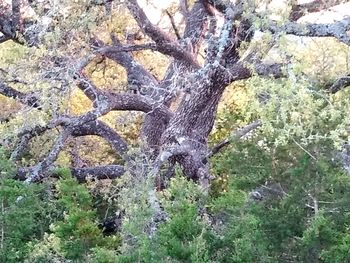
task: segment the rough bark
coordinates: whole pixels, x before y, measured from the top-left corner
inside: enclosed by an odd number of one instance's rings
[[[69,137],[96,135],[106,140],[114,151],[127,162],[132,159],[128,154],[128,146],[123,138],[110,127],[101,121],[100,117],[112,111],[139,111],[144,113],[144,121],[140,137],[143,142],[143,150],[152,166],[149,172],[153,175],[160,173],[163,165],[167,163],[178,163],[186,176],[200,182],[207,187],[212,177],[209,172],[207,159],[227,144],[229,139],[210,150],[208,146],[208,137],[214,125],[217,108],[225,88],[232,82],[249,78],[254,75],[279,78],[284,76],[283,64],[265,64],[260,61],[240,57],[239,49],[243,42],[250,43],[253,37],[252,22],[253,16],[245,16],[245,12],[250,12],[252,8],[246,10],[242,0],[234,4],[230,1],[212,0],[197,0],[190,10],[187,1],[180,1],[180,9],[186,23],[183,34],[177,31],[176,37],[152,24],[136,0],[125,1],[126,6],[148,41],[141,44],[124,44],[125,40],[112,36],[112,44],[107,44],[95,37],[90,40],[93,47],[91,54],[79,61],[74,69],[77,86],[93,103],[93,109],[79,116],[58,115],[43,126],[35,127],[31,130],[21,131],[18,135],[18,145],[11,156],[13,160],[19,159],[30,140],[48,130],[58,129],[59,134],[50,152],[36,166],[18,169],[18,175],[20,179],[32,182],[37,181],[48,175],[54,176],[53,169],[56,158]],[[350,39],[347,33],[350,27],[349,18],[330,24],[300,24],[295,21],[306,12],[314,12],[334,5],[342,1],[315,1],[304,5],[293,5],[290,20],[282,25],[272,22],[262,25],[260,29],[277,35],[282,32],[299,36],[326,37],[333,37],[350,46]],[[105,56],[126,69],[129,89],[133,91],[136,86],[136,95],[130,92],[118,93],[101,90],[84,74],[84,69],[97,54]],[[26,29],[22,27],[17,1],[13,1],[12,8],[3,5],[0,18],[0,43],[9,40],[24,44],[20,39]],[[133,52],[146,49],[159,52],[170,58],[170,63],[163,79],[158,80],[144,67],[134,59]],[[98,179],[105,178],[115,178],[121,176],[127,168],[113,165],[100,167],[72,168],[72,173],[80,181],[84,181],[88,175]],[[30,94],[25,94],[8,85],[3,80],[0,84],[0,94],[13,98],[28,106],[40,109],[40,100]],[[335,92],[349,84],[348,77],[343,77],[330,88],[330,92]],[[207,49],[203,65],[198,62],[199,53],[204,44]],[[224,25],[218,28],[216,17],[218,13],[224,16]],[[179,100],[177,108],[170,107],[175,100]],[[254,129],[259,124],[255,123],[246,130]],[[173,19],[173,28],[177,28]]]
[[[72,167],[70,168],[72,176],[74,176],[78,181],[82,183],[87,181],[88,179],[92,180],[111,179],[115,179],[120,177],[124,174],[125,170],[123,166],[115,165],[109,165],[105,166],[99,166],[82,168],[78,168]],[[24,181],[28,179],[28,174],[32,173],[31,169],[22,169],[24,168],[18,170],[15,178],[21,181]],[[53,167],[49,170],[45,174],[55,178],[59,177],[59,173]],[[36,178],[35,182],[39,181],[43,178]]]

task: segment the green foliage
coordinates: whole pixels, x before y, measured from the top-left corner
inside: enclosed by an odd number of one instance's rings
[[[206,228],[205,215],[200,216],[200,208],[203,207],[203,195],[200,188],[192,182],[190,182],[181,177],[177,177],[171,180],[169,188],[163,192],[162,201],[161,203],[169,217],[166,223],[161,224],[155,238],[155,243],[158,243],[157,247],[164,251],[167,256],[180,262],[208,262],[207,247],[205,238],[208,233]]]
[[[350,261],[350,249],[349,251],[350,245],[350,237],[349,230],[348,228],[346,233],[342,233],[339,238],[336,242],[334,246],[333,246],[328,250],[322,252],[321,257],[324,261],[328,263],[333,262],[335,263],[348,262]]]
[[[56,182],[55,195],[45,199],[43,186],[27,185],[11,179],[13,168],[4,155],[0,158],[2,170],[0,198],[6,209],[1,212],[1,227],[6,229],[0,256],[3,262],[60,262],[64,261],[102,263],[117,262],[276,262],[349,262],[349,246],[350,194],[348,190],[350,186],[350,178],[336,161],[331,160],[329,148],[318,148],[316,161],[296,145],[273,147],[267,144],[256,144],[248,142],[239,142],[216,158],[212,169],[218,174],[223,174],[227,180],[225,189],[214,187],[210,195],[206,195],[199,185],[178,175],[171,180],[168,188],[155,195],[165,216],[161,221],[154,221],[157,215],[151,201],[152,180],[142,176],[135,178],[126,177],[114,185],[118,193],[118,201],[124,212],[121,233],[105,237],[97,225],[97,216],[92,196],[85,185],[79,184],[66,168],[55,171],[62,177]],[[251,197],[253,191],[261,193],[262,198],[258,200]],[[26,197],[18,201],[19,196]],[[157,230],[151,230],[155,225]]]
[[[64,210],[63,212],[64,216],[63,220],[55,222],[50,229],[53,233],[52,240],[58,243],[58,246],[51,246],[55,251],[56,254],[75,261],[85,261],[91,253],[91,249],[93,248],[97,249],[96,256],[98,257],[98,248],[117,248],[119,244],[119,240],[118,236],[104,237],[101,229],[99,229],[96,221],[97,217],[96,212],[93,208],[92,198],[85,185],[79,184],[76,179],[71,177],[70,173],[65,170],[60,171],[62,177],[56,185],[58,193],[58,203],[62,206]],[[42,260],[43,252],[36,252],[38,256],[36,260]]]
[[[232,233],[224,227],[223,240],[228,240],[232,234],[232,244],[244,244],[238,251],[232,246],[229,251],[249,252],[245,254],[251,256],[258,253],[259,262],[300,262],[318,262],[322,259],[326,262],[347,262],[348,249],[346,245],[349,232],[348,225],[350,206],[349,207],[350,196],[346,190],[350,185],[350,178],[342,168],[340,163],[333,159],[334,153],[326,145],[316,148],[310,145],[309,152],[317,153],[316,160],[296,145],[289,145],[276,147],[242,142],[234,144],[236,146],[224,153],[217,159],[214,168],[218,173],[229,175],[229,186],[226,192],[220,195],[215,200],[213,208],[220,208],[219,218],[224,222],[235,222],[230,224]],[[260,200],[251,199],[239,205],[239,191],[253,192],[258,191],[262,196]],[[240,257],[240,253],[234,252],[234,256],[229,260],[233,260],[238,256],[238,262],[251,262],[255,259]],[[238,230],[246,238],[241,238],[234,230]],[[235,196],[236,203],[232,202],[230,196]],[[260,240],[257,246],[253,240]],[[234,204],[238,204],[238,208],[234,209]],[[258,251],[249,250],[250,247]]]
[[[241,176],[238,173],[231,175],[227,189],[221,193],[216,193],[210,204],[210,210],[215,223],[213,229],[215,234],[212,238],[211,243],[212,258],[217,262],[270,262],[268,257],[269,253],[268,246],[267,237],[264,232],[262,226],[261,218],[248,211],[246,206],[248,199],[245,189],[247,184],[236,184],[236,179],[232,178]],[[242,177],[241,182],[243,181],[246,177]],[[219,169],[225,169],[221,165]]]
[[[0,262],[21,262],[30,251],[30,242],[35,243],[42,238],[45,232],[49,229],[49,225],[52,221],[52,216],[57,216],[53,203],[46,199],[48,196],[45,185],[28,185],[13,179],[14,171],[14,167],[7,158],[4,152],[0,148],[0,172],[1,170],[0,180]]]
[[[205,218],[200,216],[200,208],[203,201],[203,195],[200,187],[192,182],[188,181],[182,177],[178,177],[172,179],[168,189],[161,193],[159,197],[161,205],[167,215],[167,220],[158,223],[158,229],[153,236],[141,235],[143,236],[133,236],[129,235],[129,238],[136,238],[138,241],[134,247],[133,253],[126,254],[122,254],[117,258],[122,262],[210,262],[207,253],[208,249],[206,239],[208,235],[207,231]],[[130,229],[130,222],[128,222],[128,229]],[[140,210],[139,214],[144,214]]]
[[[253,143],[246,143],[232,142],[237,146],[230,151],[225,152],[213,161],[213,167],[216,174],[223,175],[229,175],[231,179],[230,182],[234,184],[238,187],[242,189],[250,189],[261,184],[271,175],[272,169],[272,164],[271,157],[265,152],[263,148],[258,147]],[[231,178],[234,177],[234,180]]]
[[[231,216],[227,222],[226,225],[222,231],[220,231],[223,236],[215,246],[217,262],[253,262],[257,261],[262,262],[269,262],[268,257],[269,252],[267,238],[261,227],[260,219],[251,214],[242,214],[238,216]]]
[[[348,138],[347,127],[350,122],[347,112],[350,105],[348,91],[344,91],[344,94],[340,94],[330,95],[324,87],[320,88],[314,85],[310,80],[295,74],[293,74],[288,80],[283,80],[273,81],[269,79],[262,79],[258,77],[251,78],[247,83],[254,95],[250,97],[251,101],[243,111],[247,119],[261,119],[264,123],[262,130],[266,139],[270,142],[276,145],[286,145],[292,142],[297,142],[304,147],[310,144],[328,144],[330,140],[338,150]]]
[[[113,263],[118,262],[118,259],[117,252],[114,250],[109,249],[101,247],[97,247],[92,249],[93,254],[90,261],[93,263]]]

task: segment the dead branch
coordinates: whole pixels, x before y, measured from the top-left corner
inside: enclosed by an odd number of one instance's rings
[[[261,121],[258,120],[258,121],[253,122],[250,124],[234,132],[230,137],[223,140],[214,146],[206,157],[206,159],[209,159],[210,158],[219,152],[225,147],[231,143],[234,139],[239,139],[243,137],[252,131],[256,129],[262,125]]]

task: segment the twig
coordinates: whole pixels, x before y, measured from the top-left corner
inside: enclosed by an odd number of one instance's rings
[[[175,21],[173,15],[167,10],[166,9],[166,13],[169,18],[173,29],[176,36],[179,41],[181,38],[179,31],[175,23]]]
[[[317,158],[315,157],[308,151],[296,141],[295,140],[294,138],[292,139],[295,144],[299,147],[306,153],[314,160],[317,160]]]

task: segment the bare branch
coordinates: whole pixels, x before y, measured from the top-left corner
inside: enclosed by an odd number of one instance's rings
[[[346,76],[343,76],[339,78],[330,86],[328,90],[333,94],[339,91],[348,86],[350,86],[350,75]]]
[[[78,80],[77,87],[82,91],[83,91],[86,96],[93,102],[95,107],[97,106],[99,98],[102,96],[103,96],[103,94],[92,82],[92,81],[87,78],[82,74],[76,74],[76,79]]]
[[[217,28],[217,18],[214,16],[210,16],[210,19],[208,33],[208,46],[206,52],[205,65],[207,65],[214,61],[218,49],[217,45],[218,41],[218,37],[215,36]]]
[[[153,89],[158,87],[158,82],[156,78],[148,71],[141,65],[127,52],[122,50],[125,48],[128,49],[128,46],[123,46],[119,40],[116,36],[112,36],[113,42],[113,47],[109,47],[105,45],[101,40],[95,39],[97,45],[106,57],[114,61],[122,66],[126,69],[127,73],[128,83],[130,89],[134,87],[138,88],[143,87],[147,89]]]
[[[106,112],[113,110],[134,110],[148,112],[152,110],[156,103],[150,98],[146,98],[137,94],[123,93],[113,93],[103,92],[96,87],[82,72],[85,66],[92,60],[93,56],[88,56],[86,60],[82,60],[76,70],[76,77],[78,81],[77,85],[91,101],[93,101],[95,108],[109,108]],[[140,65],[130,56],[126,52],[125,50],[129,49],[129,51],[136,46],[138,48],[146,45],[139,45],[122,46],[118,40],[114,37],[115,47],[103,47],[98,50],[98,52],[102,53],[108,57],[113,59],[125,67],[128,73],[128,78],[132,83],[129,85],[150,86],[154,88],[158,85],[157,80]],[[99,46],[104,44],[97,40],[96,40]],[[150,48],[153,44],[147,44]],[[163,106],[163,112],[167,111]]]
[[[103,135],[104,138],[108,138],[108,140],[121,154],[125,154],[127,147],[126,143],[122,139],[119,135],[110,128],[110,129],[105,125],[101,122],[95,122],[85,123],[80,121],[81,118],[78,118],[76,122],[72,122],[74,126],[69,127],[64,129],[56,140],[54,144],[46,158],[30,169],[29,175],[26,179],[26,182],[30,183],[34,182],[41,181],[43,177],[51,168],[53,164],[56,160],[60,152],[63,148],[66,140],[72,134],[75,136],[81,136],[90,134]],[[85,117],[84,115],[81,117]],[[102,133],[105,132],[105,134]]]
[[[9,15],[11,12],[9,8],[6,8],[3,4],[0,6],[2,10],[0,12],[0,32],[2,32],[5,37],[9,38],[13,38],[14,36],[14,34],[12,24],[12,20],[10,15]]]
[[[72,135],[73,136],[78,137],[76,136],[96,135],[101,137],[105,139],[111,146],[119,155],[124,156],[128,150],[128,146],[126,142],[119,134],[106,124],[101,121],[97,120],[95,121],[89,122],[77,127],[73,130]]]
[[[172,114],[166,106],[162,105],[157,105],[152,99],[139,95],[135,94],[123,93],[115,93],[112,92],[108,93],[102,93],[98,101],[97,107],[90,111],[84,114],[77,117],[65,116],[61,116],[56,119],[52,120],[49,125],[49,129],[58,126],[69,126],[73,128],[91,121],[93,121],[102,116],[103,116],[111,111],[117,110],[140,111],[147,113],[152,111],[156,111],[160,114],[166,118],[170,118]]]
[[[189,10],[188,3],[188,1],[186,0],[179,0],[179,10],[182,15],[186,18],[187,18]]]
[[[147,49],[152,50],[156,50],[157,48],[156,44],[154,43],[147,43],[143,44],[126,45],[110,46],[109,46],[98,49],[95,51],[101,54],[105,54],[111,52],[129,52],[145,50]]]
[[[159,28],[152,24],[142,9],[138,4],[136,0],[128,0],[126,4],[130,12],[138,24],[142,31],[152,39],[158,44],[162,42],[167,43],[173,42],[176,40],[173,38],[168,34],[163,31]]]
[[[219,38],[213,37],[209,41],[209,53],[205,64],[212,64],[226,66],[232,65],[236,63],[239,59],[239,54],[238,49],[242,43],[244,41],[248,42],[252,39],[253,33],[251,29],[251,21],[242,18],[238,26],[233,22],[240,18],[243,12],[243,7],[242,2],[238,2],[236,5],[228,4],[225,8],[225,20],[221,30]],[[215,26],[215,21],[210,21],[213,23],[212,27]]]
[[[64,146],[64,144],[71,132],[69,129],[65,129],[67,130],[63,130],[56,140],[54,144],[46,158],[45,158],[39,163],[33,167],[32,171],[26,179],[25,181],[28,183],[36,182],[41,180],[44,175],[46,170],[50,170],[51,167],[56,160],[58,156],[58,155]]]
[[[221,68],[220,69],[222,75],[222,79],[225,80],[225,85],[227,85],[237,80],[241,80],[249,78],[255,74],[262,76],[277,78],[280,78],[285,76],[286,75],[283,70],[283,64],[276,63],[270,64],[263,64],[265,63],[248,66],[245,66],[244,63],[236,63],[236,64],[230,67],[229,69]]]
[[[31,107],[37,108],[41,107],[40,106],[38,99],[34,96],[27,94],[21,92],[11,87],[0,81],[0,94],[4,95],[4,96],[12,98],[18,100],[18,101]]]
[[[194,57],[193,54],[183,49],[176,40],[169,35],[164,32],[159,28],[152,24],[138,4],[136,0],[129,0],[126,4],[129,10],[138,24],[142,31],[150,37],[157,45],[157,50],[165,55],[169,55],[175,58],[183,61],[195,68],[199,68],[201,67]]]
[[[24,3],[24,1],[18,0],[12,0],[10,6],[6,3],[0,1],[0,31],[4,36],[0,37],[0,43],[11,39],[15,42],[23,45],[25,41],[23,40],[27,37],[22,34],[25,30],[22,23],[21,18],[21,7]]]
[[[225,18],[225,22],[221,30],[221,32],[219,40],[218,51],[214,60],[212,63],[218,65],[223,63],[221,62],[224,62],[223,58],[224,52],[228,49],[231,44],[232,47],[232,37],[234,25],[233,24],[235,17],[234,13],[231,15],[226,15]],[[229,11],[233,13],[233,10]]]
[[[89,179],[95,180],[108,179],[113,179],[121,177],[124,174],[125,170],[123,166],[115,165],[108,165],[104,166],[99,166],[84,168],[70,168],[73,177],[77,178],[78,181],[82,183],[86,182]],[[32,172],[32,168],[23,168],[18,170],[15,179],[23,181],[27,180],[27,176]],[[58,178],[59,174],[54,166],[46,173],[51,177]],[[36,178],[37,181],[32,182],[37,182],[43,179],[41,176],[40,178]]]
[[[15,150],[11,153],[10,160],[13,161],[19,160],[23,155],[27,148],[30,141],[30,139],[34,137],[34,135],[30,134],[26,134],[22,136],[21,135],[20,139],[20,141],[17,146]]]
[[[179,41],[181,38],[180,34],[175,22],[173,15],[167,10],[166,9],[166,13],[169,18],[173,29],[176,36]]]
[[[84,71],[85,67],[89,65],[96,57],[96,55],[94,54],[88,54],[77,62],[73,67],[74,67],[74,79],[77,80],[77,87],[93,102],[95,107],[97,106],[98,101],[103,94],[102,93],[85,74]]]
[[[97,118],[100,117],[113,110],[134,110],[146,112],[153,112],[162,119],[169,120],[172,115],[168,108],[163,105],[158,105],[150,99],[139,95],[124,93],[123,94],[117,93],[116,94],[110,93],[102,95],[105,97],[98,102],[100,103],[104,102],[105,104],[100,104],[101,108],[97,108],[82,115],[77,117],[65,116],[61,116],[51,121],[46,126],[37,126],[30,130],[25,130],[18,134],[18,136],[21,140],[15,151],[12,154],[11,159],[16,160],[21,157],[27,146],[31,138],[41,134],[48,130],[58,126],[69,127],[73,136],[96,135],[100,136],[106,140],[118,154],[119,154],[126,159],[127,144],[115,131],[101,121],[96,121]]]
[[[202,1],[196,1],[194,5],[190,11],[187,16],[187,20],[184,32],[183,38],[185,41],[190,43],[190,46],[184,47],[189,51],[197,55],[198,53],[207,28],[208,20],[208,13]]]
[[[241,138],[248,134],[250,132],[254,130],[262,125],[261,121],[257,120],[259,121],[255,121],[248,125],[240,129],[235,132],[228,138],[220,142],[211,149],[210,153],[206,156],[206,160],[210,158],[216,154],[223,148],[230,144],[232,140]]]
[[[342,0],[326,0],[328,1],[322,0],[314,0],[314,1],[307,3],[295,5],[292,6],[292,11],[290,14],[289,18],[291,21],[295,21],[302,17],[303,16],[309,13],[319,12],[321,11],[345,2],[347,1]]]
[[[146,96],[142,96],[137,94],[121,93],[109,93],[107,94],[109,101],[109,108],[112,110],[122,110],[141,111],[147,113],[154,110],[158,110],[161,114],[168,118],[170,118],[172,114],[167,107],[163,105],[159,105],[154,101]]]
[[[96,135],[101,137],[107,141],[111,146],[115,152],[121,156],[125,159],[127,159],[126,155],[128,148],[128,146],[124,139],[115,131],[105,123],[99,120],[95,120],[90,122],[85,123],[73,127],[71,135],[75,137],[81,136],[92,135]],[[22,132],[18,135],[20,141],[16,149],[12,152],[11,156],[11,160],[15,161],[19,159],[27,148],[29,142],[33,137],[42,135],[46,131],[53,128],[53,125],[48,125],[44,126],[37,126],[30,130],[26,130]]]

